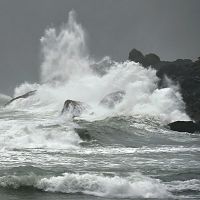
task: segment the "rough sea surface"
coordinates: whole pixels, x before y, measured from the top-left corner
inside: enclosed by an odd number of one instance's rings
[[[170,131],[167,127],[167,123],[179,120],[190,120],[185,111],[185,106],[178,87],[166,78],[166,88],[158,88],[159,80],[156,75],[156,71],[150,68],[146,69],[137,63],[127,61],[119,63],[114,61],[107,57],[99,61],[92,59],[88,52],[85,42],[85,34],[81,25],[76,22],[74,12],[70,12],[68,22],[58,30],[51,28],[47,30],[41,40],[43,60],[41,66],[41,82],[33,84],[25,83],[16,88],[14,92],[14,97],[18,96],[30,91],[37,90],[32,96],[14,101],[5,107],[10,98],[4,95],[0,94],[0,200],[60,200],[65,199],[76,200],[141,199],[200,199],[200,133],[193,134]],[[88,107],[77,117],[73,117],[74,109],[69,110],[61,114],[64,102],[68,99],[85,103]],[[114,100],[111,107],[100,103],[105,96],[122,90],[124,95],[120,101]]]
[[[0,144],[1,148],[0,167],[0,192],[2,200],[23,200],[32,199],[36,200],[53,199],[101,199],[100,197],[107,199],[200,199],[200,173],[199,169],[200,165],[200,138],[199,134],[193,134],[173,132],[159,126],[160,125],[151,119],[144,119],[129,117],[121,117],[107,118],[103,120],[90,122],[82,120],[74,122],[83,128],[81,129],[87,129],[92,139],[89,141],[82,141],[75,132],[69,129],[64,122],[60,123],[55,121],[49,116],[34,115],[30,112],[15,111],[17,112],[7,111],[2,109],[0,115]]]

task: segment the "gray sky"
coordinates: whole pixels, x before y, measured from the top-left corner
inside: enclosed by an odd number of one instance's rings
[[[89,40],[89,47],[91,55],[98,58],[108,55],[117,60],[125,60],[128,56],[129,51],[133,48],[137,48],[144,53],[152,52],[158,54],[162,60],[173,60],[177,58],[188,58],[195,59],[200,56],[200,21],[200,0],[0,0],[0,93],[12,94],[14,87],[25,81],[34,82],[39,80],[40,50],[40,44],[39,40],[47,27],[52,25],[59,27],[62,23],[67,21],[68,12],[74,8],[78,16],[78,20],[87,31]]]

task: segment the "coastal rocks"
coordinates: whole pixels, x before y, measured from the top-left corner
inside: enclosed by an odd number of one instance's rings
[[[112,108],[117,104],[121,102],[125,94],[125,92],[123,91],[117,91],[112,93],[111,93],[107,95],[100,101],[100,105],[102,105],[108,108]]]
[[[144,60],[144,56],[140,51],[136,49],[132,49],[129,53],[129,60],[136,62],[138,62],[142,64],[143,64]]]
[[[200,121],[200,89],[199,91],[200,85],[200,63],[196,62],[192,62],[192,61],[187,59],[181,60],[180,59],[173,62],[169,62],[164,64],[163,65],[157,72],[157,75],[160,79],[160,86],[162,87],[164,86],[163,81],[165,76],[166,76],[172,80],[180,86],[181,93],[184,101],[186,105],[186,111],[190,118],[196,121]]]
[[[174,82],[174,83],[179,85],[181,94],[186,106],[185,110],[192,120],[196,121],[200,121],[200,89],[199,91],[200,85],[200,56],[197,60],[193,62],[192,60],[188,59],[178,59],[174,61],[161,61],[159,57],[157,55],[153,54],[148,54],[145,56],[139,51],[135,49],[134,49],[130,51],[129,56],[129,60],[137,62],[140,62],[145,68],[150,66],[156,70],[156,74],[160,79],[158,87],[163,88],[168,87],[168,85],[166,85],[166,77],[167,77]]]
[[[182,132],[186,132],[191,133],[200,132],[200,124],[198,123],[196,123],[192,121],[177,121],[173,122],[169,124],[168,125],[169,128],[174,131]]]
[[[6,106],[10,104],[14,101],[20,99],[24,99],[29,97],[35,94],[36,90],[32,90],[34,91],[30,91],[24,94],[14,98],[7,102],[4,106]]]
[[[79,128],[75,128],[75,130],[79,136],[83,141],[90,141],[92,139],[91,135],[90,135],[88,130],[87,129]]]
[[[151,53],[146,55],[145,55],[143,64],[145,65],[143,66],[150,66],[158,64],[160,61],[159,55],[158,57],[156,54]]]
[[[160,61],[159,55],[158,57],[156,54],[151,53],[144,56],[140,51],[136,49],[132,49],[129,54],[129,60],[136,62],[142,63],[141,64],[145,67],[146,67],[158,64]]]
[[[70,100],[66,100],[63,107],[62,111],[62,115],[64,113],[70,114],[73,117],[79,117],[83,112],[84,111],[86,110],[87,106],[85,103],[78,101]]]

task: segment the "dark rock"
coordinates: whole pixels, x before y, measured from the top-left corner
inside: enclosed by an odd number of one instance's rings
[[[101,105],[106,106],[104,107],[112,108],[117,104],[121,102],[125,94],[125,92],[123,91],[117,91],[112,93],[111,93],[105,96],[100,102]]]
[[[197,61],[194,62],[199,65],[200,65],[200,58],[199,56]]]
[[[159,55],[158,57],[156,54],[151,53],[146,55],[145,54],[143,65],[146,66],[146,67],[155,65],[159,63],[160,61]]]
[[[84,110],[86,110],[86,106],[87,108],[86,104],[83,103],[83,102],[71,100],[66,100],[65,102],[62,110],[62,114],[65,113],[71,114],[73,118],[74,117],[77,117],[81,115]]]
[[[167,77],[180,86],[180,91],[181,93],[186,106],[186,112],[190,117],[192,119],[195,121],[200,121],[200,65],[200,56],[197,61],[193,62],[192,60],[188,59],[178,59],[174,61],[160,61],[159,57],[154,54],[150,54],[146,55],[143,59],[143,54],[137,50],[133,49],[129,54],[129,60],[137,62],[140,62],[144,67],[148,67],[150,66],[156,70],[157,70],[157,76],[160,78],[159,85],[160,88],[168,87],[169,85],[166,84],[166,77]]]
[[[35,94],[36,90],[32,90],[34,91],[31,91],[19,96],[12,99],[3,106],[6,106],[10,104],[14,101],[20,99],[24,99]]]
[[[140,51],[136,49],[132,49],[129,54],[129,60],[136,62],[138,62],[142,64],[144,63],[144,56]]]
[[[75,130],[81,139],[85,141],[90,141],[92,138],[89,133],[87,129],[80,128],[76,128]]]
[[[184,101],[186,105],[186,111],[187,113],[193,120],[198,121],[200,120],[200,89],[199,91],[200,85],[200,64],[193,62],[182,60],[182,63],[179,59],[178,62],[176,61],[165,64],[158,70],[157,71],[157,75],[160,79],[160,87],[164,87],[164,85],[163,81],[165,76],[166,76],[172,80],[180,86],[182,96]]]
[[[132,49],[129,54],[129,60],[136,62],[139,62],[141,64],[145,67],[147,67],[158,64],[159,62],[160,64],[160,60],[159,56],[158,56],[155,54],[151,53],[144,56],[140,51],[136,49]]]
[[[190,133],[199,132],[200,130],[200,124],[198,123],[196,123],[192,121],[177,121],[173,122],[167,125],[169,126],[171,130],[181,132],[186,132]]]

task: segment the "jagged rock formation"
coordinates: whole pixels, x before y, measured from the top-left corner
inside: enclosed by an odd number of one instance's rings
[[[158,64],[160,61],[159,55],[158,57],[156,54],[151,53],[144,56],[141,52],[135,49],[132,49],[129,54],[129,60],[136,62],[138,62],[142,64],[142,65],[146,67]]]
[[[86,104],[83,103],[83,102],[71,100],[66,100],[64,103],[64,105],[62,111],[62,115],[63,113],[67,113],[71,115],[73,116],[71,117],[77,117],[81,115],[83,111],[85,111],[87,107]]]
[[[200,124],[198,123],[196,123],[192,121],[175,121],[177,122],[173,122],[167,125],[169,126],[171,130],[181,132],[186,132],[191,133],[200,132]]]
[[[30,91],[24,94],[19,96],[12,99],[3,106],[6,106],[10,104],[14,101],[20,99],[24,99],[35,94],[36,90],[32,90],[34,91]]]
[[[160,79],[159,87],[166,87],[165,80],[166,76],[172,80],[180,86],[182,96],[184,101],[186,105],[186,111],[187,113],[191,118],[192,119],[196,121],[200,121],[200,56],[197,61],[193,61],[189,59],[178,59],[175,61],[160,61],[159,57],[154,54],[150,54],[143,56],[143,54],[137,50],[133,49],[129,54],[129,60],[137,62],[141,61],[140,62],[144,67],[148,67],[150,66],[155,69],[157,70],[157,75]],[[148,58],[149,56],[148,55],[152,55]]]
[[[79,136],[83,141],[90,141],[92,139],[91,135],[90,135],[88,130],[83,128],[75,128],[75,130]]]

